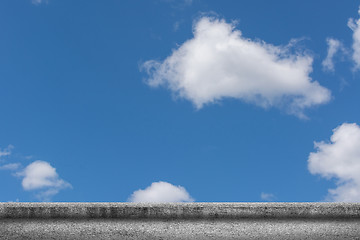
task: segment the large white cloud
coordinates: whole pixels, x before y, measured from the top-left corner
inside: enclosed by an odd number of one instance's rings
[[[309,75],[312,71],[312,57],[304,53],[291,53],[290,46],[276,46],[260,41],[256,41],[243,37],[241,32],[235,29],[234,25],[215,18],[204,17],[195,23],[193,31],[194,37],[184,43],[162,62],[152,60],[144,62],[143,67],[149,75],[148,84],[153,87],[164,86],[168,88],[177,96],[191,101],[198,109],[207,104],[217,102],[225,98],[236,98],[265,107],[277,106],[285,109],[291,113],[303,117],[303,109],[328,102],[331,96],[330,91],[311,79]]]
[[[161,181],[159,182],[153,182],[150,186],[143,190],[138,190],[133,193],[129,199],[129,201],[134,202],[151,202],[155,203],[170,202],[190,202],[195,201],[189,194],[184,187],[180,186],[175,186],[171,184],[166,182]]]
[[[328,179],[334,178],[337,179],[337,188],[333,189],[329,189],[329,194],[326,200],[341,202],[360,202],[360,127],[354,123],[345,123],[333,130],[333,134],[330,139],[330,142],[315,142],[316,152],[310,153],[308,160],[308,165],[309,171],[313,174],[318,174]]]
[[[26,190],[40,190],[40,192],[36,195],[42,200],[48,201],[52,196],[56,194],[62,189],[72,187],[69,183],[60,178],[56,171],[57,170],[48,163],[48,162],[37,160],[28,165],[23,171],[17,173],[17,175],[23,177],[22,183],[22,187]]]
[[[360,19],[355,20],[351,18],[350,18],[348,22],[348,26],[353,30],[353,46],[352,44],[353,51],[353,55],[352,57],[355,63],[355,70],[356,70],[360,69]],[[360,8],[358,12],[360,15]]]

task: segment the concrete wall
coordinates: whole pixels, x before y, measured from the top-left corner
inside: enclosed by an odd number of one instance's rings
[[[340,203],[183,203],[161,204],[109,203],[0,203],[0,239],[267,239],[271,238],[286,239],[360,239],[360,204]]]

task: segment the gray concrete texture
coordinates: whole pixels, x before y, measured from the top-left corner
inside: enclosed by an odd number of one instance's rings
[[[360,204],[340,203],[186,203],[152,204],[118,203],[0,203],[0,239],[360,239]]]

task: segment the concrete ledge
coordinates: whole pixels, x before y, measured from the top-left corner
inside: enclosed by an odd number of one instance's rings
[[[130,240],[147,239],[175,239],[179,240],[198,239],[288,239],[360,239],[360,204],[338,203],[189,203],[155,204],[113,203],[0,203],[0,239],[32,239],[36,240],[59,239],[84,239],[88,240],[111,239],[126,239]]]
[[[25,219],[31,218],[48,219],[89,219],[100,218],[105,219],[109,218],[114,219],[251,219],[256,218],[265,219],[269,218],[278,219],[360,219],[360,203],[355,204],[353,203],[180,203],[158,204],[118,203],[0,203],[0,219],[14,219],[18,218]]]

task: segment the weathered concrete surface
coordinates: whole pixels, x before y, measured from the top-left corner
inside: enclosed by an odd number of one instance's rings
[[[344,203],[179,203],[157,204],[125,203],[0,203],[0,219],[9,218],[79,218],[83,219],[94,218],[139,219],[222,219],[267,218],[307,218],[323,218],[321,219],[343,218],[347,219],[354,218],[360,219],[360,204]]]
[[[157,204],[105,203],[0,203],[0,239],[360,239],[360,204],[328,203],[191,203]]]
[[[0,239],[74,239],[126,239],[130,240],[145,239],[213,239],[219,240],[224,239],[325,239],[329,240],[336,239],[360,239],[360,221],[298,220],[279,220],[275,219],[269,220],[258,219],[236,220],[237,221],[228,220],[138,220],[90,219],[74,220],[55,219],[47,220],[43,219],[31,220],[20,219],[20,220],[9,219],[0,221]]]

